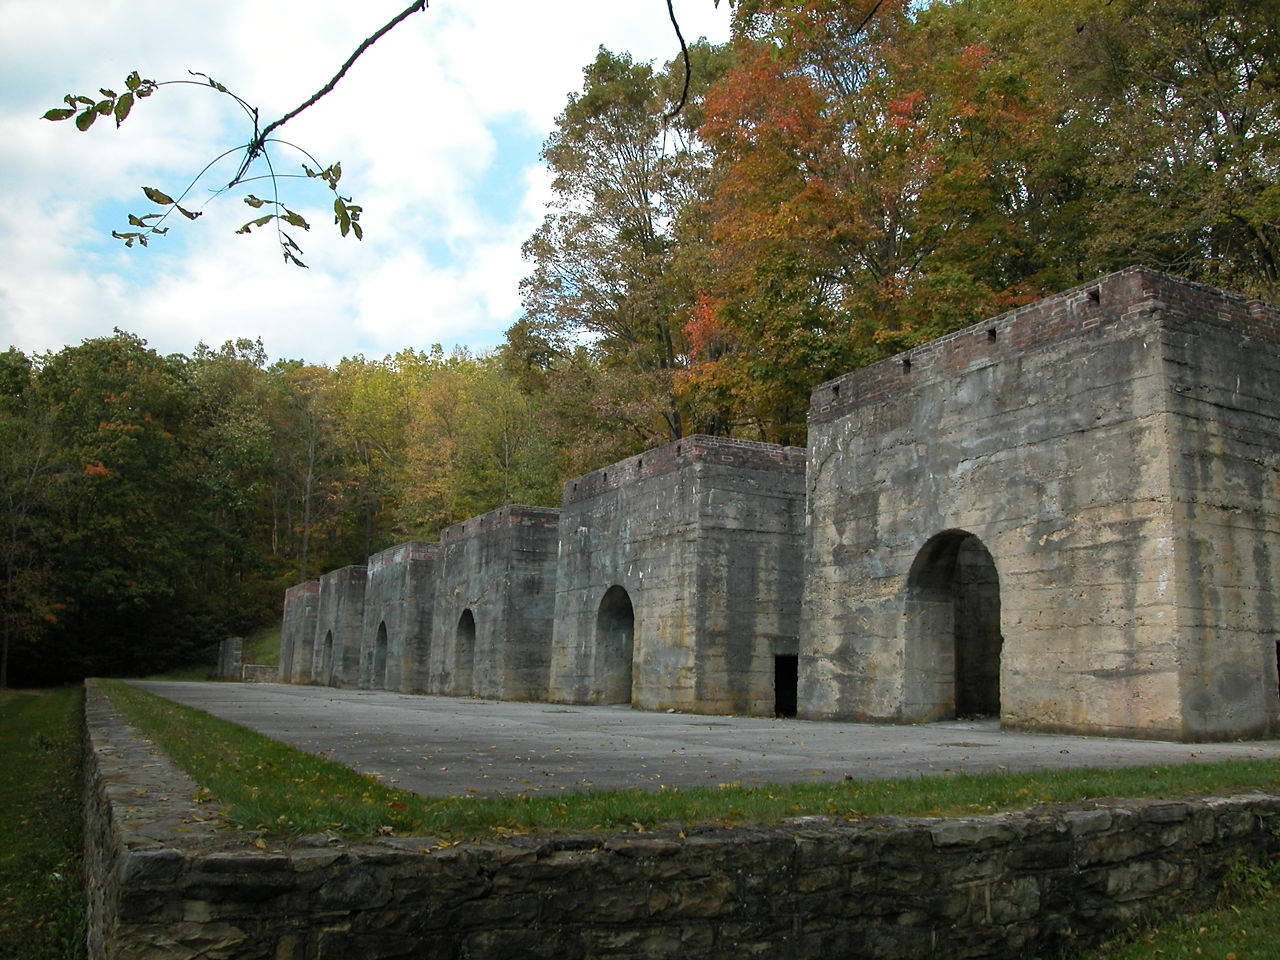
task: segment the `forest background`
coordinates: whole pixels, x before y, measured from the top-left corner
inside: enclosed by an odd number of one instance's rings
[[[1249,0],[936,0],[932,1],[737,0],[730,44],[693,46],[690,99],[675,112],[686,77],[682,58],[654,66],[601,48],[543,147],[557,198],[525,248],[524,312],[499,349],[485,356],[423,344],[377,360],[352,356],[331,367],[294,360],[269,363],[263,343],[250,338],[163,357],[125,330],[41,355],[0,353],[0,627],[0,686],[163,669],[205,657],[220,639],[278,619],[283,589],[407,539],[434,539],[444,527],[509,502],[557,506],[562,481],[673,438],[699,432],[803,445],[809,391],[821,381],[1111,270],[1139,262],[1276,304],[1280,243],[1280,5]]]

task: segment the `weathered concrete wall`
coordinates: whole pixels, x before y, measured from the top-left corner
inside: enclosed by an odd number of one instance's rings
[[[1179,739],[1264,735],[1275,730],[1277,710],[1274,635],[1258,631],[1277,585],[1264,582],[1275,550],[1277,434],[1265,400],[1276,384],[1275,342],[1238,323],[1253,314],[1240,300],[1146,270],[1131,269],[977,325],[815,388],[810,416],[808,566],[802,622],[800,714],[810,716],[921,722],[955,714],[958,701],[990,702],[982,677],[998,671],[997,705],[1006,726]],[[1239,373],[1250,382],[1252,411],[1230,412],[1225,428],[1216,423]],[[1235,526],[1234,567],[1214,564],[1227,526]],[[1229,468],[1214,446],[1246,436]],[[1213,335],[1201,326],[1207,304],[1220,319]],[[1225,468],[1230,474],[1215,484],[1201,479]],[[984,584],[976,594],[960,581]]]
[[[1276,680],[1280,593],[1280,311],[1202,286],[1166,281],[1153,290],[1160,303],[1160,342],[1166,378],[1167,419],[1172,440],[1170,462],[1176,596],[1176,640],[1182,665],[1179,690],[1183,716],[1183,736],[1194,740],[1276,735],[1280,705]]]
[[[323,575],[319,582],[313,663],[312,682],[332,686],[356,686],[359,678],[359,661],[366,576],[366,566],[347,566]]]
[[[359,678],[359,687],[418,693],[426,693],[439,544],[411,541],[385,550],[369,558],[363,609]]]
[[[90,960],[165,957],[218,957],[227,960],[300,960],[338,956],[377,960],[407,957],[472,958],[647,958],[679,955],[690,960],[777,956],[808,960],[850,956],[874,960],[1010,960],[1092,943],[1144,913],[1172,914],[1212,900],[1233,857],[1257,864],[1279,849],[1280,797],[1261,796],[1038,807],[1024,813],[950,820],[801,818],[772,827],[689,827],[645,834],[536,835],[448,847],[429,838],[388,838],[364,843],[268,844],[257,850],[245,835],[216,829],[216,807],[195,802],[197,786],[123,723],[91,683],[86,702],[85,830]]]
[[[242,660],[243,638],[233,637],[222,640],[219,645],[217,665],[215,671],[215,678],[219,680],[240,680],[242,675]]]
[[[349,640],[317,622],[314,652],[288,627],[307,616],[300,593],[282,636],[283,675],[450,694],[634,705],[640,708],[761,714],[798,709],[800,716],[919,722],[967,714],[996,714],[1013,727],[1190,740],[1266,736],[1279,731],[1280,564],[1280,316],[1274,308],[1136,267],[1003,315],[815,388],[812,398],[807,488],[800,483],[806,451],[704,437],[689,437],[568,482],[556,536],[553,512],[512,506],[460,524],[443,534],[433,568],[371,582],[362,673]],[[429,632],[431,640],[399,640],[388,616]],[[333,587],[319,591],[321,617],[335,617]],[[320,663],[337,640],[339,669]]]
[[[551,697],[557,701],[595,703],[628,702],[642,708],[773,715],[775,656],[796,653],[802,568],[804,450],[695,435],[566,482],[561,513]]]
[[[310,682],[313,672],[320,585],[319,581],[310,581],[289,588],[285,594],[282,625],[280,657],[280,678],[282,682],[304,683]]]
[[[432,693],[517,700],[546,700],[554,607],[555,565],[559,511],[548,508],[510,505],[445,529],[441,536],[437,564],[428,691]]]

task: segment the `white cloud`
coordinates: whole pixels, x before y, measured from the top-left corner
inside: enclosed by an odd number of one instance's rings
[[[146,250],[125,250],[106,233],[124,226],[125,213],[150,210],[138,187],[148,183],[173,192],[211,157],[245,133],[233,104],[209,91],[174,86],[139,105],[120,131],[105,117],[87,134],[36,119],[66,93],[116,87],[133,68],[154,79],[182,78],[188,68],[203,70],[261,106],[264,122],[299,104],[325,82],[363,37],[404,7],[406,0],[272,0],[197,0],[179,5],[167,0],[3,0],[0,16],[0,340],[33,351],[56,348],[121,327],[143,336],[162,352],[189,351],[196,342],[261,335],[271,354],[328,363],[358,351],[376,357],[409,346],[495,346],[519,312],[520,245],[540,220],[550,187],[535,152],[600,44],[644,60],[668,58],[676,49],[663,0],[549,0],[538,5],[510,0],[436,1],[378,42],[330,96],[281,131],[325,163],[343,161],[342,191],[364,207],[365,241],[338,238],[324,192],[315,185],[286,185],[314,226],[300,241],[311,270],[286,267],[270,234],[245,239],[232,233],[252,212],[233,196],[205,204],[206,216],[196,224],[181,223]],[[727,12],[706,0],[676,0],[685,38],[727,35]],[[276,149],[279,171],[297,172],[301,161],[287,150]],[[256,183],[248,188],[265,197],[270,187]]]

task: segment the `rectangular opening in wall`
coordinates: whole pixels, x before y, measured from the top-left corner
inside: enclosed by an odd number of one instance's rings
[[[795,717],[797,713],[798,673],[798,656],[793,653],[774,656],[775,666],[775,717]]]

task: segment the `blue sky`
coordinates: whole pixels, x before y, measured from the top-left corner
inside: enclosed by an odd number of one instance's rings
[[[247,138],[238,112],[227,99],[195,86],[168,86],[138,106],[119,131],[104,117],[87,133],[38,119],[68,92],[89,94],[104,86],[120,90],[131,69],[155,80],[185,78],[189,69],[211,74],[274,120],[318,90],[361,40],[405,7],[409,0],[187,0],[0,0],[0,344],[38,353],[125,328],[165,354],[241,336],[262,338],[270,355],[327,364],[358,353],[374,359],[407,347],[495,347],[519,313],[520,245],[540,221],[551,193],[537,153],[599,44],[644,60],[667,60],[679,50],[661,0],[434,0],[368,51],[334,93],[281,131],[325,163],[343,162],[342,192],[364,207],[365,241],[342,240],[331,225],[330,196],[313,184],[290,182],[288,197],[313,225],[300,237],[310,270],[285,265],[271,233],[241,238],[233,230],[254,215],[239,189],[214,199],[204,184],[190,198],[205,214],[195,224],[182,221],[143,251],[111,240],[110,229],[126,229],[126,215],[154,210],[139,190],[145,184],[175,194],[210,158]],[[675,0],[685,38],[727,39],[728,2]],[[277,167],[300,173],[300,159],[281,150]]]

